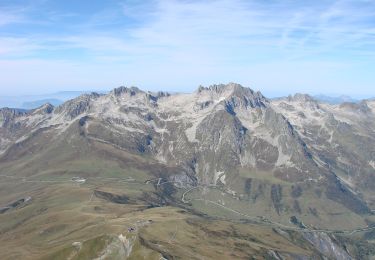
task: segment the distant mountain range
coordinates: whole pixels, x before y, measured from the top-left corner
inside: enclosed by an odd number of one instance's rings
[[[318,102],[323,103],[334,105],[338,105],[344,103],[360,103],[361,101],[368,100],[370,101],[375,100],[375,98],[364,98],[362,99],[358,98],[354,98],[346,95],[336,96],[332,96],[320,94],[318,95],[310,95],[308,96],[314,99],[314,100]],[[279,97],[271,98],[271,100],[280,100],[288,97],[282,96],[284,97]],[[295,94],[298,95],[302,95],[299,93]],[[304,95],[306,94],[301,94]]]
[[[22,104],[21,108],[26,109],[34,109],[48,103],[54,106],[57,106],[63,103],[65,101],[58,99],[42,99],[40,100],[25,102]]]
[[[47,103],[56,106],[60,105],[66,101],[72,99],[84,94],[88,94],[94,92],[101,94],[105,94],[109,91],[59,91],[59,92],[47,94],[35,95],[8,96],[0,96],[0,108],[6,107],[13,108],[24,109],[28,110],[37,108]],[[357,99],[346,95],[334,96],[320,94],[318,95],[314,95],[312,96],[316,101],[331,104],[340,104],[346,102],[357,103],[361,101],[361,99]],[[366,100],[374,100],[375,98],[369,98]],[[171,94],[177,94],[177,92],[171,92]],[[270,98],[273,99],[280,99],[278,98]]]
[[[43,105],[47,103],[57,106],[68,100],[75,98],[83,94],[91,93],[93,91],[61,91],[59,92],[46,94],[34,95],[7,96],[0,96],[0,108],[5,107],[24,109],[34,109]],[[106,93],[106,91],[95,91],[102,94]]]
[[[329,103],[330,104],[340,104],[345,102],[349,102],[356,103],[360,101],[360,99],[355,99],[351,97],[346,95],[336,96],[330,96],[319,94],[321,95],[317,95],[313,96],[315,99],[321,102]]]

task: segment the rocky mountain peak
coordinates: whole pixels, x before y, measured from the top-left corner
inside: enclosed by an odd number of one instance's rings
[[[297,93],[296,94],[292,96],[293,95],[288,96],[288,101],[295,102],[302,102],[306,103],[309,102],[316,103],[317,101],[311,96],[307,94]]]
[[[70,100],[59,106],[53,111],[58,114],[61,113],[65,115],[68,119],[72,119],[81,114],[88,111],[92,103],[100,97],[100,94],[94,92],[90,94],[85,94],[78,97],[74,99]]]
[[[252,94],[255,92],[252,89],[248,88],[236,83],[229,83],[227,84],[216,84],[208,86],[209,87],[199,86],[199,87],[197,91],[198,93],[207,92],[213,92],[219,94],[231,93],[240,92],[248,92]]]
[[[249,88],[236,83],[231,83],[227,84],[217,84],[206,87],[200,86],[196,92],[198,95],[202,95],[206,93],[209,93],[219,99],[225,100],[227,105],[235,107],[242,106],[246,108],[251,107],[251,108],[260,107],[266,107],[266,104],[270,102],[260,92],[256,92]]]
[[[52,104],[48,103],[45,104],[31,111],[32,114],[51,114],[53,111],[54,110],[54,106]]]
[[[297,93],[298,94],[288,96],[287,99],[288,102],[294,102],[299,103],[302,107],[311,109],[312,110],[316,110],[320,108],[318,101],[311,96],[307,94]]]
[[[120,87],[114,89],[110,92],[115,96],[120,96],[124,94],[129,94],[130,96],[134,96],[139,93],[145,93],[137,87],[133,86],[129,87],[124,86],[120,86]]]
[[[371,110],[368,105],[366,101],[363,101],[359,103],[347,102],[345,102],[341,104],[340,103],[340,108],[348,111],[355,112],[359,112],[365,114],[371,112]]]

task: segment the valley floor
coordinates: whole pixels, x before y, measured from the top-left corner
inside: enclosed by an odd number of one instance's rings
[[[148,197],[144,194],[153,194],[164,185],[162,180],[158,178],[142,181],[129,178],[107,177],[88,177],[83,184],[74,179],[65,177],[51,179],[44,177],[19,178],[9,175],[0,175],[1,205],[6,205],[18,198],[31,198],[0,215],[0,249],[2,253],[1,259],[93,259],[101,257],[105,259],[159,259],[163,257],[167,259],[245,259],[252,257],[258,259],[283,257],[292,259],[298,257],[318,257],[321,253],[303,238],[303,232],[313,232],[320,233],[328,230],[302,230],[296,227],[283,225],[247,215],[212,201],[205,201],[239,216],[243,220],[231,221],[221,218],[210,217],[194,211],[188,207],[190,189],[180,193],[182,201],[168,205],[161,205],[158,197]],[[351,231],[329,231],[333,233],[353,233],[367,230],[358,229]]]

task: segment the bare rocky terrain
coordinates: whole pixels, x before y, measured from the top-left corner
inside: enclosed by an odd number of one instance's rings
[[[194,93],[186,94],[153,93],[143,91],[135,87],[119,87],[105,95],[93,93],[70,100],[57,107],[47,104],[28,112],[4,108],[0,110],[0,208],[0,240],[6,249],[5,259],[16,257],[16,246],[24,249],[17,253],[24,258],[87,259],[104,256],[110,259],[134,258],[201,259],[219,258],[290,259],[370,259],[374,253],[373,236],[375,200],[375,101],[365,100],[358,103],[331,104],[319,102],[310,96],[302,94],[271,100],[261,94],[238,84],[232,83],[198,88]],[[28,239],[41,239],[42,244],[29,243],[16,238],[33,225],[41,230],[31,232]],[[7,210],[13,202],[31,197],[25,205]],[[197,244],[193,237],[208,236],[207,243]],[[49,218],[56,219],[53,226],[45,227]],[[229,244],[223,243],[228,237],[232,240]],[[215,255],[219,247],[224,253]],[[235,248],[234,252],[228,252],[230,247]],[[37,232],[47,232],[44,237]],[[87,217],[87,222],[78,219]],[[85,250],[94,252],[90,256]]]

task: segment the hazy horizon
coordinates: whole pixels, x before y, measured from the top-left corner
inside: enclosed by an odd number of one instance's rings
[[[223,84],[236,83],[238,82],[225,82],[221,83],[217,83],[205,85],[201,84],[191,88],[187,91],[179,89],[180,90],[167,89],[163,88],[159,89],[156,88],[148,89],[138,85],[127,85],[125,84],[111,87],[103,88],[92,89],[88,88],[87,89],[83,88],[81,89],[78,87],[74,89],[59,89],[48,91],[35,92],[11,94],[7,95],[0,95],[3,97],[10,97],[14,98],[19,97],[39,97],[50,96],[67,93],[70,94],[76,93],[78,95],[81,93],[90,93],[95,92],[100,94],[104,94],[108,93],[114,89],[122,86],[129,87],[136,87],[143,91],[149,91],[153,92],[164,91],[172,94],[175,93],[191,93],[197,90],[201,86],[208,87],[212,85],[219,84]],[[260,89],[238,83],[244,87],[252,89],[252,90],[261,92],[266,98],[273,98],[286,97],[290,95],[301,94],[306,94],[312,96],[324,96],[334,98],[344,97],[348,97],[359,100],[364,99],[371,99],[375,97],[375,93],[372,95],[368,95],[354,94],[352,95],[340,93],[324,92],[306,92],[300,91],[296,92],[278,91],[263,91]]]
[[[95,93],[106,94],[110,92],[113,88],[106,90],[63,90],[54,92],[33,94],[23,94],[12,96],[0,95],[0,108],[7,107],[11,108],[26,109],[31,109],[39,107],[44,104],[49,103],[55,106],[59,105],[66,101],[74,98],[86,93],[97,92]],[[303,94],[307,94],[315,98],[316,100],[321,101],[333,103],[338,103],[350,101],[351,102],[358,102],[362,100],[371,99],[375,96],[349,96],[331,93],[332,94],[318,93],[300,93]],[[262,94],[267,98],[272,99],[290,96],[296,94],[298,93],[290,93],[277,95],[277,93],[265,93],[261,91]],[[180,91],[168,91],[172,94],[179,93],[190,93],[192,92]],[[141,88],[143,87],[135,86],[146,92],[148,90]],[[255,91],[259,91],[261,90],[253,89]],[[194,90],[195,90],[199,87],[197,86]]]

